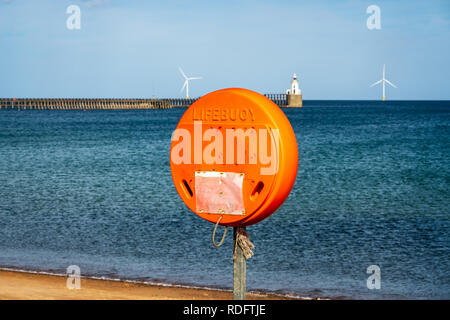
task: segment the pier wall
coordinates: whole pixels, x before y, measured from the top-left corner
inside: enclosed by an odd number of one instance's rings
[[[33,98],[20,98],[16,99],[0,99],[0,109],[31,110],[94,110],[117,109],[166,109],[171,108],[170,101],[163,99],[69,99],[41,98],[37,99]]]
[[[303,105],[302,95],[300,94],[291,94],[287,95],[287,107],[294,107],[301,108]]]
[[[181,98],[146,99],[93,99],[71,98],[0,98],[0,109],[7,110],[97,110],[120,109],[167,109],[175,107],[187,107],[194,103],[198,98],[187,99]],[[287,98],[286,94],[265,94],[265,96],[281,107],[287,106]]]
[[[167,98],[164,100],[168,100],[171,106],[174,107],[187,107],[194,103],[198,98],[184,99],[186,98]]]
[[[287,95],[285,94],[265,94],[263,95],[272,101],[276,104],[281,107],[283,107],[287,105]]]

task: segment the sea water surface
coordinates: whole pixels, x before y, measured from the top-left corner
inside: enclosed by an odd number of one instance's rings
[[[450,102],[407,101],[403,102],[335,101],[306,101],[303,109],[283,109],[292,124],[297,137],[300,157],[297,179],[290,196],[279,210],[265,221],[247,228],[255,247],[255,255],[247,263],[247,288],[310,297],[377,299],[450,299]],[[213,225],[190,212],[180,199],[171,180],[169,154],[171,134],[185,109],[176,108],[169,110],[49,111],[0,111],[0,267],[65,274],[68,265],[79,265],[82,275],[230,289],[232,285],[232,237],[229,232],[224,245],[217,250],[211,243]],[[381,271],[381,288],[369,290],[367,286],[367,267],[378,265]]]

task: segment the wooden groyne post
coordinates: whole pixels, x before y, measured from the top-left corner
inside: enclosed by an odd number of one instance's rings
[[[246,296],[246,259],[243,253],[242,248],[238,245],[237,236],[240,231],[244,231],[245,233],[246,227],[233,227],[233,241],[234,245],[233,248],[234,252],[233,257],[233,300],[245,300]]]

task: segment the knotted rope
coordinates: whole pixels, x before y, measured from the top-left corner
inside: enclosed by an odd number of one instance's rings
[[[255,248],[254,244],[250,241],[248,233],[244,230],[246,229],[238,227],[236,231],[236,236],[235,240],[234,247],[233,259],[236,259],[236,250],[238,245],[242,251],[244,257],[247,259],[251,258],[254,254],[252,250]],[[219,224],[223,216],[221,216],[216,223],[214,229],[212,236],[212,243],[216,248],[220,247],[223,243],[227,232],[227,226],[225,228],[222,238],[218,244],[216,244],[215,239],[215,235]]]
[[[234,246],[234,250],[233,259],[236,259],[236,250],[238,245],[241,249],[246,260],[250,258],[254,255],[253,251],[252,251],[255,247],[251,241],[250,241],[248,233],[246,232],[244,228],[237,228],[236,237]]]

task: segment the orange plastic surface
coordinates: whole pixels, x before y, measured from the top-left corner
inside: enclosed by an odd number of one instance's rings
[[[263,220],[277,210],[288,196],[294,184],[298,167],[298,149],[294,132],[289,121],[281,109],[266,97],[250,90],[234,88],[215,91],[203,96],[188,108],[180,120],[172,138],[170,163],[173,180],[178,193],[187,206],[200,217],[215,224],[222,215],[220,224],[226,226],[248,226]],[[223,190],[220,185],[214,185],[213,179],[200,181],[203,172],[235,173],[243,176],[242,185],[238,192],[236,187]],[[237,202],[228,206],[240,209],[238,201],[243,201],[244,209],[239,215],[237,210],[226,211],[225,205],[221,209],[221,197],[225,196]],[[227,130],[235,133],[239,129],[249,134],[245,138],[245,150],[239,147],[238,138],[228,139]],[[266,149],[268,157],[261,157],[262,147]],[[199,187],[199,183],[208,183],[207,188]],[[216,141],[223,136],[222,147]],[[253,141],[258,141],[256,150]],[[243,155],[244,151],[245,157],[239,158],[238,154]],[[222,184],[219,178],[216,184]],[[197,189],[202,195],[196,195]],[[266,138],[261,134],[266,132]]]

